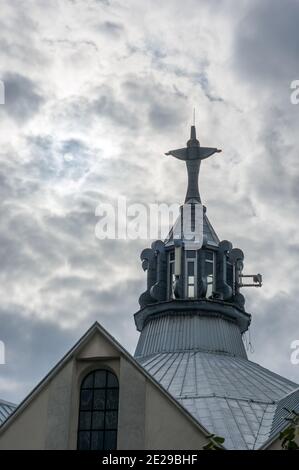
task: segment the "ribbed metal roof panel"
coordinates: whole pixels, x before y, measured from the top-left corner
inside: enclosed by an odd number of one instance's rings
[[[12,403],[1,400],[0,401],[0,424],[1,426],[8,417],[14,410],[16,407],[16,405]]]
[[[234,323],[225,319],[193,314],[174,314],[157,316],[149,320],[142,330],[136,350],[135,357],[146,356],[156,353],[182,351],[191,349],[211,352],[224,353],[240,357],[246,358],[246,352],[238,326]]]
[[[144,368],[169,392],[203,425],[213,433],[225,438],[225,447],[231,449],[250,449],[257,448],[269,438],[278,403],[288,394],[298,388],[296,384],[246,359],[222,354],[214,354],[190,350],[183,352],[173,352],[156,354],[145,358],[137,358]]]
[[[271,429],[271,432],[269,437],[270,439],[276,435],[286,427],[289,423],[287,419],[291,417],[294,412],[299,414],[299,387],[296,390],[290,393],[280,400],[278,404],[275,412]]]
[[[214,246],[218,246],[219,242],[219,239],[208,218],[205,212],[203,215],[203,234],[205,237],[208,244],[209,245]],[[173,228],[172,228],[169,233],[166,239],[165,240],[165,245],[167,246],[171,246],[174,244],[173,237]],[[174,225],[175,227],[177,223],[182,223],[180,220],[180,216],[179,216]],[[186,222],[186,226],[191,226],[192,224],[191,220]],[[191,215],[191,211],[186,211],[186,213],[187,217]]]

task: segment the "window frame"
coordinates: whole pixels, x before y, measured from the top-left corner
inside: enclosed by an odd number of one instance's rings
[[[212,296],[215,291],[216,281],[216,254],[214,250],[210,249],[206,249],[205,252],[205,276],[207,281],[207,285],[206,298],[208,299]],[[212,267],[212,281],[208,282],[209,275],[207,273],[206,265],[211,263]],[[213,254],[212,255],[212,260],[207,259],[207,254],[209,253]],[[211,286],[211,292],[207,292],[209,291],[209,286]]]
[[[175,288],[175,251],[173,250],[169,250],[167,254],[167,297],[170,301],[171,300],[175,299],[174,286]]]
[[[197,281],[198,259],[198,254],[197,250],[185,250],[185,297],[188,299],[193,299],[197,298]],[[189,275],[188,272],[188,265],[189,263],[193,265],[193,275]],[[193,289],[193,295],[189,295],[189,288]],[[193,278],[193,282],[191,279],[189,278]],[[192,252],[192,257],[191,255]]]
[[[226,258],[225,273],[225,281],[232,289],[232,295],[235,295],[236,277],[236,273],[235,264],[230,261]],[[229,279],[228,272],[229,267],[231,270],[231,279]],[[229,281],[231,281],[231,285],[230,283]]]
[[[78,420],[77,433],[77,450],[117,450],[118,421],[119,401],[119,382],[115,373],[110,370],[103,368],[99,368],[91,371],[84,376],[81,382],[79,396]],[[95,401],[96,391],[100,391],[104,391],[104,406],[102,407],[96,406]],[[108,397],[111,391],[117,391],[115,401],[116,399],[116,406],[111,407],[107,406]],[[108,413],[116,413],[116,422],[115,426],[107,427],[107,420],[106,418]],[[87,391],[91,392],[90,406],[85,407],[82,397],[83,393]],[[82,433],[89,433],[88,446],[82,446],[80,438]],[[105,373],[105,381],[104,385],[96,384],[97,373]],[[93,419],[101,413],[103,413],[102,425],[94,426]],[[90,413],[89,426],[85,427],[82,423],[83,423],[82,417],[84,413]],[[107,440],[110,433],[115,433],[113,438],[114,442],[113,445],[108,445]],[[93,436],[97,435],[98,442],[101,441],[102,445],[94,447]],[[91,376],[92,385],[83,386]]]

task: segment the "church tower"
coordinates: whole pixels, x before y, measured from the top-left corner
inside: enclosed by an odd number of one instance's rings
[[[195,126],[191,126],[191,135],[186,147],[170,151],[166,154],[186,162],[188,181],[186,197],[178,218],[165,241],[156,241],[141,253],[142,268],[147,272],[147,289],[139,298],[140,309],[134,316],[137,329],[141,334],[134,354],[137,361],[200,422],[213,434],[225,438],[225,447],[233,449],[257,449],[269,434],[276,404],[284,396],[294,390],[295,384],[277,375],[248,360],[243,338],[251,323],[251,315],[245,310],[245,299],[240,290],[246,286],[261,287],[262,275],[243,274],[244,255],[241,249],[233,247],[233,242],[219,239],[208,218],[206,208],[202,206],[198,183],[201,161],[221,151],[215,148],[202,147],[197,139]]]

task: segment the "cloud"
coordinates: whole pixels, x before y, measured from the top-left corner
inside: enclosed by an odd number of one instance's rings
[[[132,315],[138,308],[138,298],[145,287],[145,277],[140,265],[139,254],[149,241],[99,241],[95,236],[95,209],[100,202],[116,202],[118,195],[125,195],[129,202],[182,202],[185,194],[186,172],[183,163],[164,156],[165,151],[183,146],[188,139],[193,107],[196,107],[198,137],[202,145],[222,147],[223,153],[203,162],[200,179],[201,194],[211,220],[221,239],[228,239],[245,251],[245,271],[265,274],[263,289],[246,291],[246,306],[253,316],[252,331],[256,351],[251,358],[294,379],[296,372],[289,362],[289,345],[296,333],[298,302],[295,295],[298,282],[298,183],[297,144],[298,111],[289,101],[289,81],[297,78],[297,2],[259,1],[181,1],[143,3],[131,0],[125,6],[115,2],[87,0],[68,1],[48,2],[47,7],[34,0],[27,7],[4,0],[2,8],[0,43],[4,52],[0,63],[6,85],[6,105],[1,107],[0,195],[1,199],[0,245],[2,269],[0,274],[1,324],[0,339],[6,340],[8,364],[0,369],[0,397],[18,402],[94,321],[98,320],[133,353],[137,337]]]
[[[295,291],[290,294],[279,292],[270,299],[262,299],[259,303],[253,299],[251,303],[253,310],[255,313],[251,330],[251,336],[254,349],[254,353],[249,355],[250,359],[261,364],[266,367],[291,379],[296,383],[298,382],[298,365],[291,364],[291,355],[292,351],[291,346],[292,341],[299,339],[299,331],[296,311],[297,309],[296,295]]]
[[[59,359],[58,354],[61,356],[66,353],[76,339],[76,331],[62,330],[56,323],[49,321],[44,321],[37,318],[25,317],[18,310],[12,306],[10,310],[1,309],[1,337],[5,344],[6,364],[1,366],[1,379],[0,383],[1,397],[17,403],[37,384],[55,363]]]
[[[117,23],[112,21],[106,21],[100,25],[99,26],[99,30],[105,34],[106,34],[112,37],[119,38],[119,36],[123,33],[124,29],[124,27],[121,23]]]
[[[126,104],[119,100],[114,97],[114,93],[112,89],[108,87],[103,88],[96,91],[98,98],[93,101],[91,110],[95,112],[98,116],[100,118],[106,119],[110,120],[111,124],[114,125],[126,127],[130,127],[132,129],[136,129],[139,123],[138,120],[138,115],[134,114]]]
[[[8,72],[4,74],[2,79],[4,83],[5,91],[5,104],[3,108],[7,114],[19,123],[23,123],[29,119],[35,114],[37,113],[44,100],[35,83],[30,79],[18,73],[12,73]]]
[[[292,78],[297,76],[298,66],[298,56],[299,38],[297,32],[297,28],[299,16],[299,3],[293,0],[287,0],[283,3],[278,0],[266,0],[262,2],[254,1],[249,3],[248,11],[239,25],[237,33],[238,40],[235,41],[236,53],[237,58],[236,65],[238,69],[244,78],[250,76],[253,82],[258,82],[267,86],[271,83],[282,84],[286,79],[288,83]]]

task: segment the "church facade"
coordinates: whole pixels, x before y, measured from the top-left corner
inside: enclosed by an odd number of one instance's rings
[[[140,310],[133,316],[140,335],[134,358],[98,323],[94,324],[80,340],[18,407],[7,409],[0,428],[0,449],[176,449],[202,449],[210,444],[233,450],[281,449],[279,434],[289,425],[288,418],[299,411],[299,385],[248,360],[243,338],[251,322],[251,316],[246,310],[242,288],[248,286],[259,287],[262,283],[261,274],[251,275],[244,273],[244,254],[229,241],[219,239],[208,218],[206,208],[202,206],[198,183],[201,161],[220,151],[215,148],[201,147],[196,137],[195,126],[191,126],[191,137],[184,148],[173,150],[167,154],[186,162],[188,176],[187,194],[178,219],[165,241],[155,242],[141,253],[142,267],[147,273],[147,288],[139,298]]]

